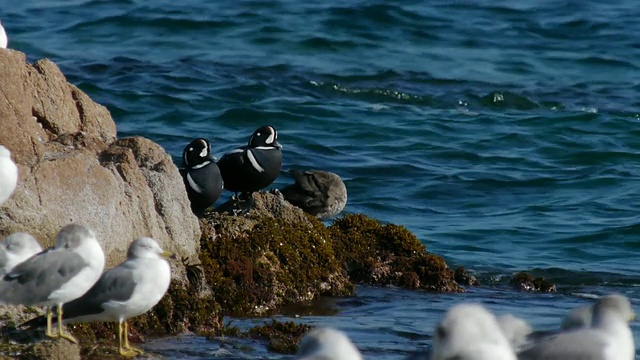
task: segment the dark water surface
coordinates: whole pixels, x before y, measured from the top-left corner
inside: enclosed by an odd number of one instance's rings
[[[308,316],[303,312],[297,321],[344,328],[369,358],[400,359],[410,350],[429,346],[432,326],[455,301],[481,301],[498,313],[515,312],[541,327],[555,326],[566,309],[586,302],[585,297],[617,291],[639,301],[640,239],[640,22],[640,9],[635,1],[524,0],[500,6],[494,1],[326,1],[322,2],[278,1],[0,1],[0,17],[9,35],[9,47],[26,52],[30,60],[51,57],[73,83],[111,111],[121,136],[142,135],[157,141],[177,158],[188,141],[199,136],[211,139],[217,156],[246,141],[253,130],[266,122],[277,127],[284,148],[285,168],[319,168],[336,172],[344,178],[350,195],[346,210],[405,225],[420,237],[428,249],[445,256],[450,265],[463,265],[474,270],[486,285],[463,294],[442,295],[396,289],[358,288],[357,298],[323,300],[335,316]],[[210,340],[189,336],[154,340],[145,347],[169,358],[283,358],[260,348],[249,352],[241,339]],[[532,270],[557,282],[559,292],[551,295],[516,293],[503,284],[517,270]],[[244,328],[265,319],[238,319],[234,322]],[[275,186],[291,181],[284,175]],[[640,344],[638,324],[632,326]]]

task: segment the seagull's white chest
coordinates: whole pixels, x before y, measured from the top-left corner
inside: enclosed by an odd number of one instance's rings
[[[8,200],[8,199],[15,189],[17,184],[18,176],[18,171],[17,167],[11,159],[0,154],[0,204],[1,204]],[[0,40],[1,42],[1,35]]]
[[[57,305],[74,300],[85,294],[99,279],[104,269],[105,260],[103,251],[97,241],[88,241],[76,250],[79,254],[80,252],[89,265],[82,269],[78,274],[74,276],[59,289],[51,293],[46,304],[42,305]]]
[[[109,302],[103,306],[107,311],[119,309],[117,311],[120,318],[124,320],[140,315],[148,311],[152,308],[160,301],[167,291],[171,280],[170,266],[167,261],[162,259],[140,258],[135,260],[135,266],[145,270],[133,272],[133,279],[135,283],[135,288],[130,299],[122,302]]]
[[[8,43],[8,39],[4,27],[3,29],[2,24],[0,24],[0,48],[7,48]]]

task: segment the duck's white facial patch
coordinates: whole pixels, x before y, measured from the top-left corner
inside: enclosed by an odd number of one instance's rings
[[[248,150],[247,152],[247,156],[251,164],[254,168],[256,170],[259,172],[264,172],[265,170],[260,165],[257,161],[251,150]]]
[[[208,153],[208,150],[205,146],[204,150],[203,148],[199,155],[201,157],[206,157]]]
[[[204,191],[199,185],[195,183],[190,174],[187,174],[187,179],[188,183],[191,188],[191,189],[200,194]]]
[[[266,144],[271,144],[275,141],[276,135],[276,133],[272,131],[268,138],[266,140]]]

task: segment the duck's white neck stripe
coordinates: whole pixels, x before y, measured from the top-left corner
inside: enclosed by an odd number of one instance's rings
[[[247,156],[251,164],[254,168],[256,170],[259,172],[263,172],[265,171],[264,168],[262,168],[256,159],[254,155],[251,150],[247,150]]]
[[[204,189],[199,186],[192,178],[190,174],[188,172],[187,177],[187,179],[188,183],[191,188],[191,189],[200,194],[203,193]]]
[[[190,168],[193,169],[199,169],[204,167],[210,164],[212,162],[210,161],[206,161],[202,163],[194,166]]]

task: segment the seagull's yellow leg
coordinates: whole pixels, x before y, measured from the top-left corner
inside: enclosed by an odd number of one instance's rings
[[[144,351],[138,348],[131,347],[129,344],[128,337],[129,336],[128,331],[129,330],[128,323],[127,321],[124,321],[124,347],[128,350],[134,351],[138,353],[139,354],[144,354]]]
[[[123,328],[123,324],[121,320],[118,325],[119,352],[120,355],[126,357],[133,357],[138,355],[139,354],[135,351],[130,349],[127,349],[128,345],[128,334],[124,333]],[[125,326],[126,328],[126,324],[125,322]]]
[[[54,334],[52,331],[52,320],[53,314],[52,307],[47,307],[47,327],[45,335],[52,338],[57,338],[59,334]]]
[[[77,339],[70,334],[68,333],[64,333],[63,328],[62,306],[60,304],[57,308],[57,312],[58,318],[57,316],[58,328],[58,336],[76,344],[78,343]]]

